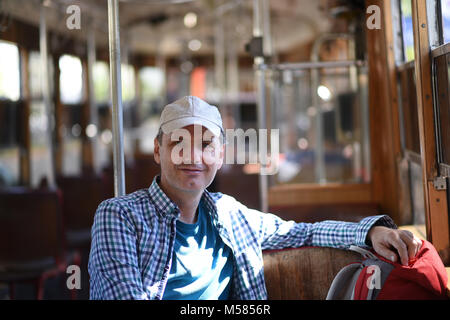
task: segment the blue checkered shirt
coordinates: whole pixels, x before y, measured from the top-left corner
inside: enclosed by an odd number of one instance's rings
[[[90,299],[162,299],[171,266],[176,232],[176,222],[180,214],[179,207],[159,188],[157,176],[150,187],[119,198],[108,199],[100,204],[96,213],[92,230],[92,242],[88,268],[90,276]],[[358,223],[327,221],[311,224],[284,221],[277,216],[250,209],[226,194],[205,192],[202,197],[213,223],[224,243],[232,249],[234,260],[234,269],[232,282],[231,299],[242,300],[267,299],[263,268],[263,259],[262,250],[307,246],[318,246],[340,248],[344,249],[354,245],[366,247],[366,236],[369,230],[375,223],[395,227],[389,216],[377,216],[365,218]]]

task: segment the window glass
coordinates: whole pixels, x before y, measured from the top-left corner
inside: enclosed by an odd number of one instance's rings
[[[141,112],[142,120],[150,116],[157,115],[159,114],[162,107],[164,90],[165,86],[165,78],[163,70],[161,68],[153,67],[144,67],[139,70],[139,76],[141,99],[142,99],[140,109],[141,107]]]
[[[280,154],[279,171],[275,178],[275,184],[318,183],[362,183],[370,181],[369,140],[367,93],[367,74],[365,70],[358,70],[356,78],[357,88],[353,88],[354,82],[353,73],[347,68],[329,68],[320,70],[319,81],[316,88],[312,89],[311,78],[311,70],[284,71],[276,75],[271,92],[274,103],[271,108],[273,113],[271,128],[280,128]],[[319,172],[318,157],[322,157],[324,165],[324,172]],[[318,96],[314,105],[313,94]],[[316,117],[321,117],[320,123]]]
[[[18,47],[14,44],[4,41],[0,41],[0,98],[5,98],[13,101],[17,101],[20,96],[20,75],[19,52]]]
[[[413,28],[412,13],[411,0],[401,0],[402,27],[404,51],[406,61],[410,61],[414,60],[414,37]]]
[[[421,165],[414,162],[410,162],[410,170],[411,192],[412,205],[413,217],[413,225],[425,225],[425,208],[423,188],[422,169]]]
[[[0,148],[0,187],[5,186],[11,186],[17,184],[19,179],[19,148],[16,147],[12,148],[5,148],[7,149]]]
[[[82,67],[81,60],[77,57],[68,55],[64,55],[59,58],[60,78],[60,86],[61,102],[65,104],[73,104],[80,103],[82,99],[83,80]]]
[[[450,41],[450,0],[441,0],[441,12],[443,33],[443,37],[444,43],[449,43]]]
[[[420,154],[420,141],[418,119],[416,93],[415,70],[414,65],[409,66],[399,73],[400,80],[401,100],[404,134],[404,147],[408,150],[413,151],[418,154]]]
[[[30,85],[30,89],[31,99],[43,99],[42,84],[43,80],[42,75],[42,67],[41,56],[39,52],[35,51],[31,51],[29,55],[29,72],[30,80],[29,78]],[[49,74],[49,78],[53,80],[54,73],[53,60],[51,56],[48,58]],[[54,81],[50,81],[50,91],[53,92],[54,88]]]
[[[440,145],[441,155],[439,161],[450,166],[450,99],[449,95],[450,77],[450,54],[440,56],[435,60],[436,80],[436,96],[439,127]]]
[[[109,94],[110,96],[109,87],[109,67],[107,63],[102,61],[98,61],[94,64],[93,71],[94,92],[95,98],[96,103],[104,103],[109,101]]]
[[[157,98],[162,94],[164,87],[164,75],[163,71],[159,68],[153,67],[143,67],[139,72],[139,78],[141,86],[141,92],[143,101],[149,101],[153,100]]]
[[[121,68],[122,86],[122,97],[123,101],[129,101],[135,98],[135,73],[134,69],[132,65],[128,65],[122,64]]]
[[[30,97],[31,99],[29,120],[31,143],[31,185],[34,187],[38,187],[42,179],[46,177],[50,171],[50,155],[49,151],[47,130],[48,126],[48,121],[45,106],[43,99],[42,84],[42,65],[40,52],[35,51],[31,51],[29,55],[29,64],[28,62],[29,72]],[[50,79],[53,79],[54,71],[52,58],[49,56],[49,75]],[[50,81],[51,91],[53,93],[54,85],[54,81]]]

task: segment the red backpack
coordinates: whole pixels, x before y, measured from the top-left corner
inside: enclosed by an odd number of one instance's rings
[[[422,246],[414,259],[410,260],[408,266],[404,266],[399,263],[394,263],[384,258],[372,251],[368,251],[362,248],[351,246],[351,250],[359,252],[363,257],[361,261],[353,263],[343,268],[336,276],[332,283],[327,296],[327,300],[411,300],[448,299],[447,292],[447,274],[441,259],[432,244],[424,240]]]

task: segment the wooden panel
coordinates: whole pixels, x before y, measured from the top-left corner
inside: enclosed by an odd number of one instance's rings
[[[95,93],[90,92],[89,79],[89,67],[86,59],[82,59],[83,81],[86,95],[82,104],[81,113],[81,138],[82,150],[81,154],[82,164],[82,170],[92,171],[94,168],[94,163],[93,146],[91,138],[87,137],[86,130],[87,126],[91,123],[90,114],[90,95]]]
[[[20,134],[20,145],[21,145],[19,157],[20,157],[20,185],[30,187],[31,185],[31,142],[29,118],[30,116],[30,105],[29,62],[29,55],[27,50],[20,46],[21,77],[22,87],[22,102],[20,105],[21,111],[20,128],[19,126]]]
[[[368,184],[330,184],[326,185],[308,184],[300,184],[296,185],[286,185],[271,187],[269,193],[269,206],[305,205],[322,204],[343,204],[366,203],[372,202],[371,193],[371,186]]]
[[[392,28],[390,10],[390,2],[381,0],[367,0],[365,6],[376,5],[381,8],[383,17],[381,29],[367,30],[367,45],[369,72],[369,97],[371,148],[372,178],[372,188],[373,200],[381,205],[382,209],[389,213],[396,222],[400,221],[399,212],[399,192],[397,186],[397,172],[396,159],[399,147],[398,115],[396,109],[397,98],[394,93],[395,71],[392,37]]]
[[[430,210],[429,223],[430,239],[438,251],[445,249],[449,247],[449,241],[450,237],[449,232],[449,222],[447,202],[447,191],[445,190],[439,191],[435,189],[432,182],[428,182],[429,198],[429,205],[430,203],[429,212]]]
[[[292,249],[277,251],[270,251],[264,252],[264,272],[267,291],[269,300],[324,300],[328,292],[330,286],[336,274],[347,264],[360,260],[360,256],[353,252],[330,248],[302,248],[300,249]]]

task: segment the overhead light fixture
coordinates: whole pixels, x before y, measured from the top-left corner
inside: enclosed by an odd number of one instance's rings
[[[327,101],[327,102],[331,100],[332,96],[332,94],[329,88],[323,85],[320,85],[317,90],[317,93],[322,100]]]
[[[202,44],[200,40],[196,39],[193,39],[189,41],[188,46],[191,51],[197,51],[201,48]]]
[[[194,28],[197,24],[197,15],[191,11],[184,16],[184,25],[188,28]]]

